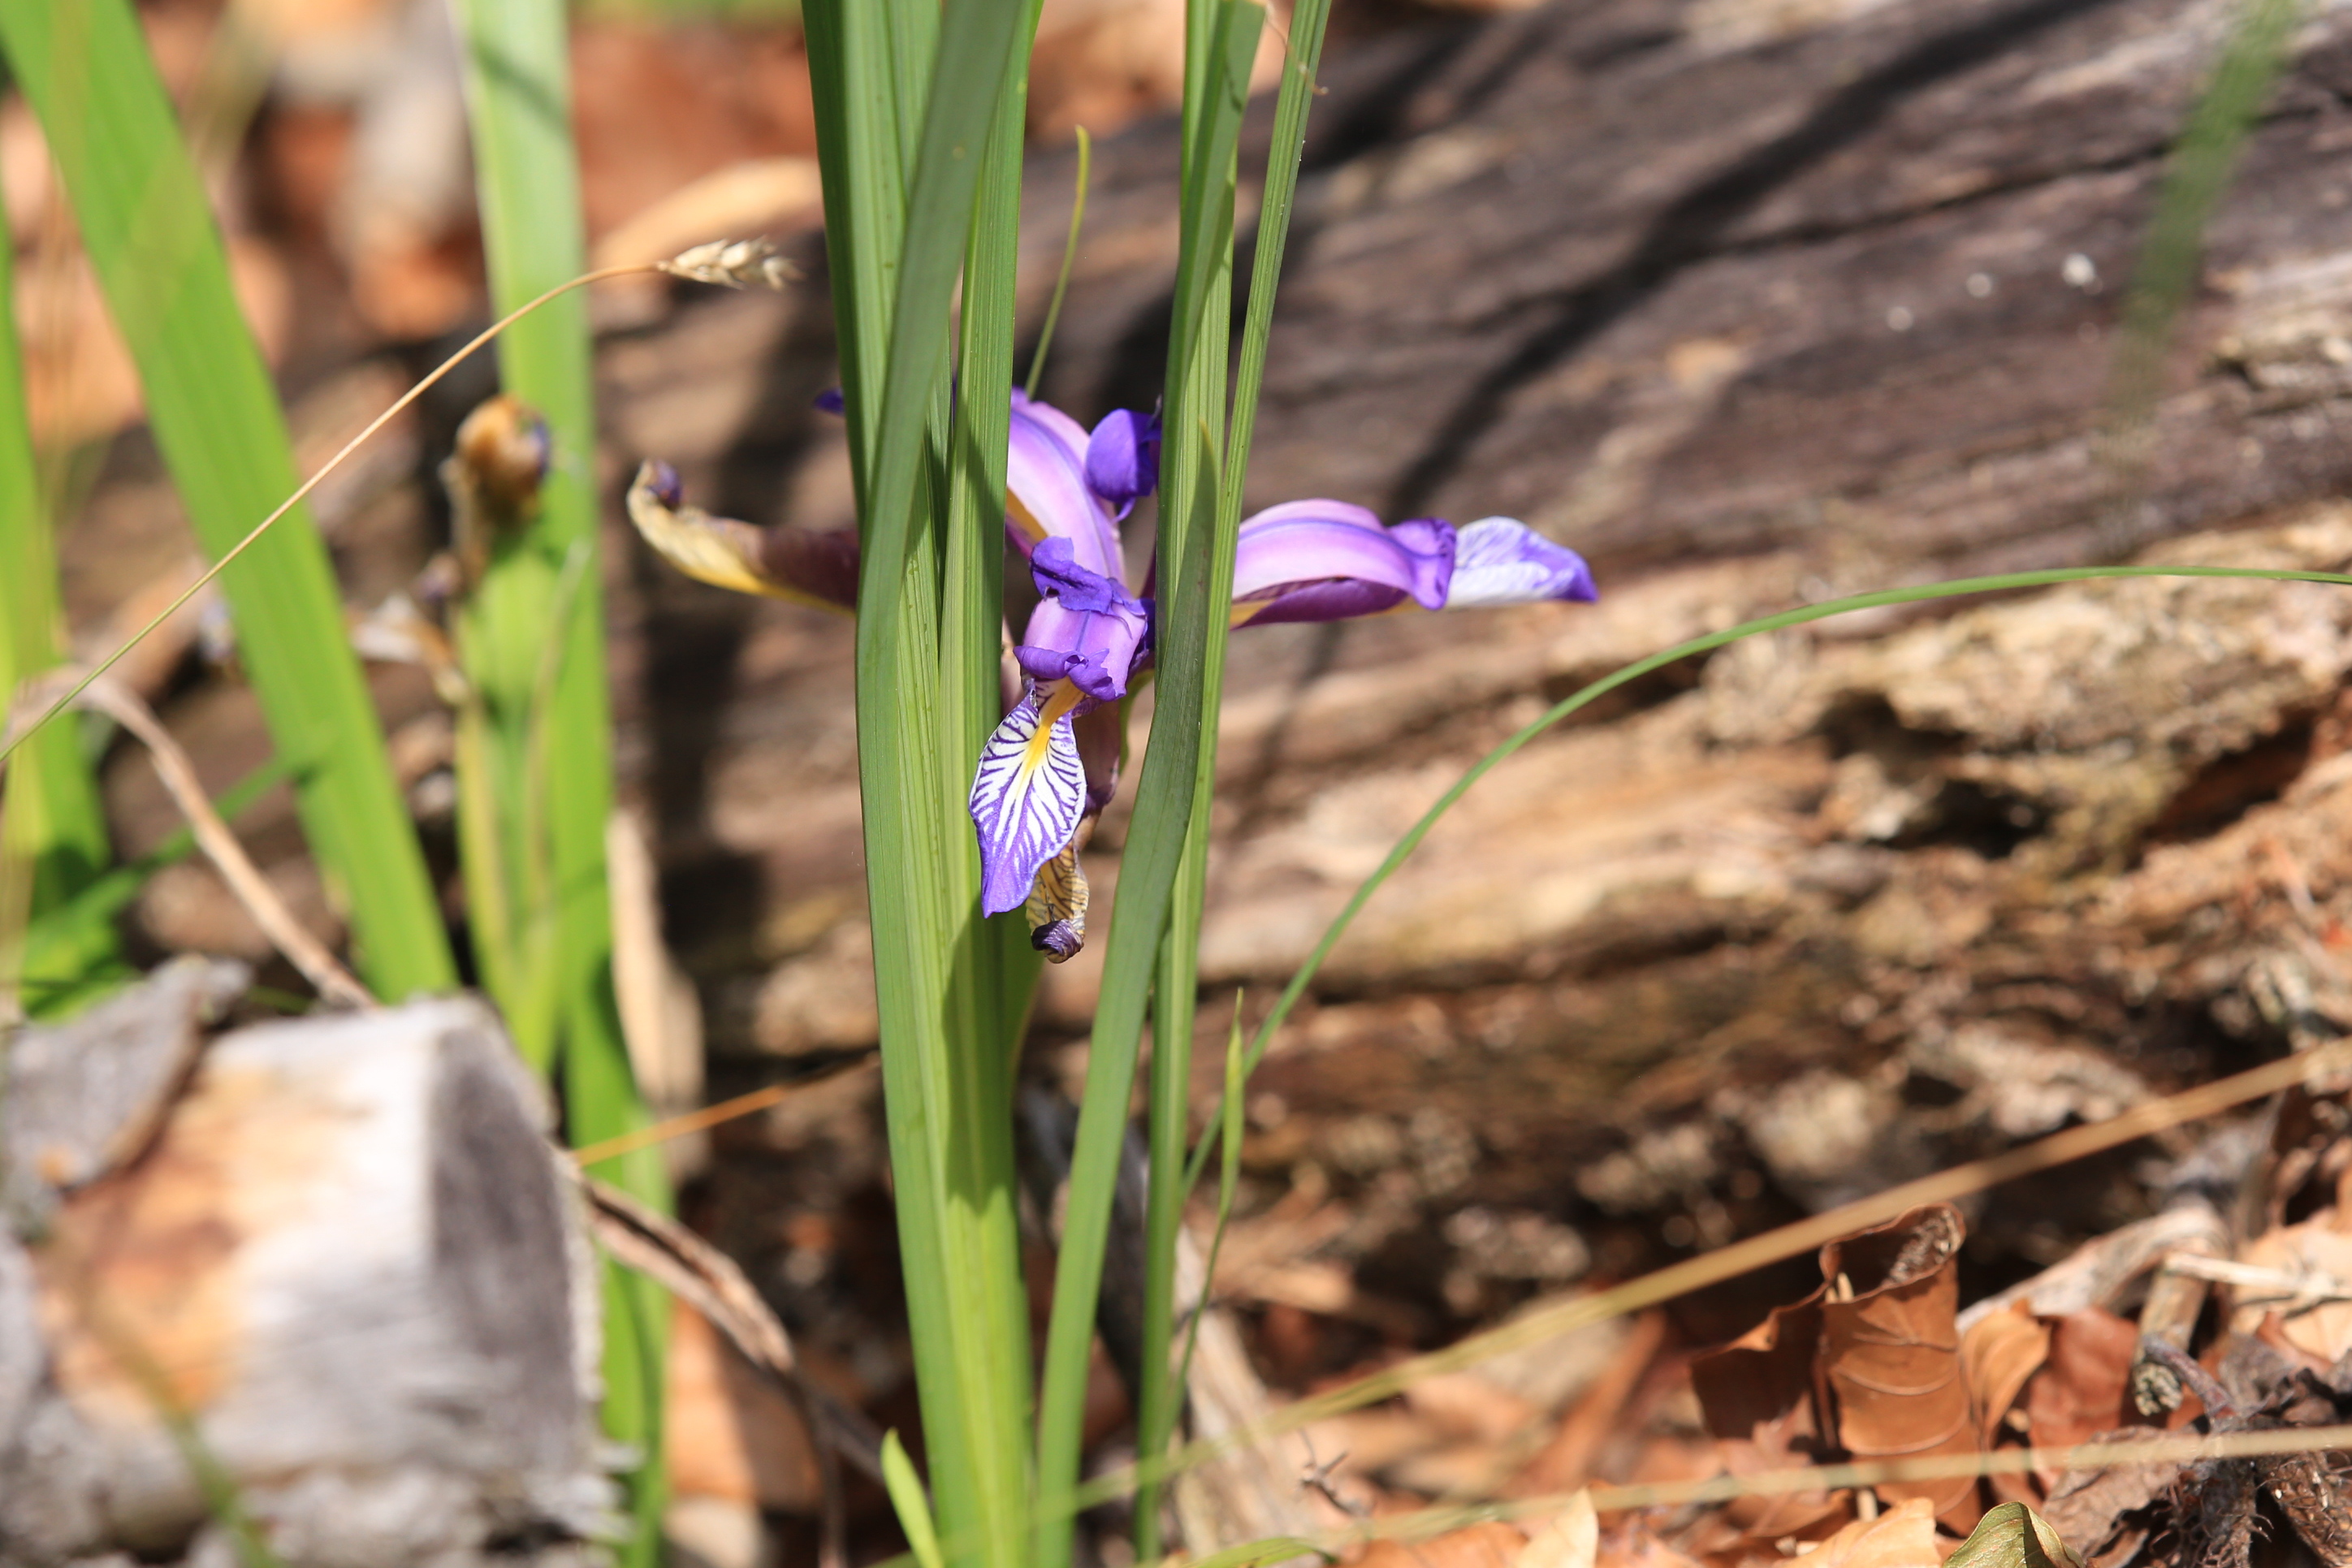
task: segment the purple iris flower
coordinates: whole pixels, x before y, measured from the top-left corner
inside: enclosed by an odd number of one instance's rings
[[[1073,846],[1111,796],[1124,716],[1116,705],[1152,651],[1151,609],[1100,564],[1118,559],[1118,525],[1133,500],[1129,485],[1157,477],[1156,428],[1131,413],[1106,419],[1081,448],[1076,423],[1015,395],[1014,470],[1007,526],[1033,536],[1032,571],[1043,599],[1015,654],[1031,687],[988,743],[970,799],[983,859],[983,912],[996,915],[1027,904],[1034,941],[1058,962],[1083,944],[1084,883]],[[1246,518],[1238,533],[1232,617],[1234,626],[1345,619],[1413,607],[1431,610],[1594,597],[1591,572],[1580,557],[1508,518],[1486,518],[1461,529],[1440,518],[1412,519],[1389,527],[1362,507],[1321,498],[1278,505]]]
[[[1154,652],[1154,605],[1125,582],[1119,523],[1157,486],[1161,434],[1155,416],[1117,410],[1088,432],[1060,410],[1012,392],[1005,509],[1008,538],[1027,560],[1041,599],[1013,652],[1027,688],[983,747],[969,799],[982,856],[983,912],[993,915],[1026,904],[1034,944],[1059,961],[1082,946],[1087,891],[1076,852],[1114,791],[1125,736],[1125,699]],[[1595,599],[1592,575],[1581,557],[1509,518],[1488,517],[1458,528],[1444,519],[1418,518],[1386,526],[1365,507],[1314,498],[1268,507],[1242,522],[1237,541],[1232,622],[1234,626],[1331,621],[1396,612]],[[724,586],[829,604],[855,605],[856,535],[759,529],[685,506],[674,474],[649,463],[630,493],[630,513],[649,543],[688,573]]]

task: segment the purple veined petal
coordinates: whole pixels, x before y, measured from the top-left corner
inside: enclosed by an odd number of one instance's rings
[[[1084,466],[1088,486],[1124,519],[1137,499],[1153,493],[1158,485],[1161,436],[1158,416],[1121,408],[1105,415],[1091,433],[1086,449]]]
[[[626,497],[627,512],[641,535],[655,550],[685,574],[719,587],[834,610],[856,610],[860,544],[855,530],[761,528],[735,519],[715,517],[698,507],[684,505],[680,479],[670,465],[650,460],[643,464]]]
[[[1007,535],[1025,556],[1047,538],[1070,539],[1077,564],[1106,577],[1118,579],[1123,569],[1118,532],[1111,512],[1088,486],[1086,470],[1087,434],[1075,420],[1049,404],[1031,401],[1016,388],[1012,392],[1007,477]]]
[[[1454,571],[1445,600],[1446,608],[1471,608],[1557,600],[1591,602],[1598,597],[1589,564],[1576,552],[1549,539],[1515,519],[1494,516],[1465,526],[1458,529]]]
[[[1069,714],[1079,695],[1075,687],[1061,687],[1049,697],[1034,687],[1006,716],[984,744],[971,792],[970,808],[977,832],[982,872],[982,913],[993,915],[1024,906],[1040,869],[1071,841],[1083,814],[1087,789]]]
[[[1326,620],[1377,612],[1408,598],[1428,609],[1443,608],[1454,566],[1454,543],[1451,526],[1432,519],[1388,529],[1365,507],[1320,499],[1288,503],[1258,513],[1241,525],[1234,582],[1236,624],[1286,620]],[[1243,622],[1244,601],[1265,605]]]

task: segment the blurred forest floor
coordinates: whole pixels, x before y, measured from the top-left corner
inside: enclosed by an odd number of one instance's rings
[[[1485,748],[1578,685],[1675,641],[1795,602],[1968,573],[2119,560],[2352,568],[2352,4],[2315,3],[2226,199],[2142,442],[2111,436],[2116,322],[2169,147],[2233,15],[2215,0],[1573,0],[1509,10],[1340,5],[1268,373],[1251,504],[1325,494],[1402,516],[1515,514],[1591,558],[1601,605],[1255,632],[1239,653],[1225,719],[1200,1020],[1204,1110],[1234,1009],[1254,1019],[1393,840]],[[1272,1389],[1304,1393],[1530,1308],[2352,1029],[2352,598],[2319,586],[2140,580],[1826,622],[1658,672],[1533,746],[1469,799],[1366,913],[1251,1086],[1244,1187],[1214,1282]],[[599,258],[645,259],[719,234],[774,233],[813,282],[781,298],[654,287],[599,294],[603,488],[629,842],[619,889],[637,952],[632,1046],[665,1108],[821,1078],[769,1111],[677,1145],[687,1218],[740,1260],[834,1393],[902,1427],[910,1418],[874,1073],[845,622],[723,595],[665,572],[624,528],[617,493],[641,457],[674,462],[696,502],[767,526],[850,520],[840,431],[812,402],[834,379],[805,74],[791,18],[594,7],[578,23],[576,117]],[[193,124],[306,461],[316,463],[483,318],[455,68],[439,5],[259,0],[151,7],[150,36]],[[1822,1281],[1809,1263],[1685,1300],[1664,1314],[1433,1383],[1316,1436],[1354,1507],[1687,1472],[1717,1462],[1692,1360]],[[1073,125],[1102,137],[1084,243],[1043,393],[1083,419],[1153,399],[1173,255],[1172,5],[1049,0],[1034,91],[1024,334],[1041,318],[1069,215]],[[189,580],[195,559],[23,105],[5,104],[0,145],[38,427],[51,449],[75,637],[105,648]],[[1937,1267],[1969,1303],[2255,1168],[2271,1188],[2222,1251],[2334,1208],[2331,1111],[2304,1143],[2256,1123],[2150,1141],[1973,1200]],[[814,1484],[796,1423],[689,1322],[678,1367],[680,1534],[723,1568],[806,1545]],[[318,512],[357,611],[404,590],[446,536],[433,468],[491,376],[476,366],[321,492]],[[134,669],[217,790],[268,754],[219,612],[203,602]],[[373,676],[418,820],[448,872],[450,722],[416,671],[381,664]],[[150,951],[269,952],[209,870],[189,862],[154,879],[133,918]],[[1041,1088],[1075,1086],[1096,971],[1086,957],[1050,974],[1028,1060]],[[255,856],[315,926],[335,928],[281,789],[239,821]],[[107,781],[121,848],[138,853],[178,823],[143,761],[118,756]],[[1117,806],[1092,856],[1099,893],[1116,888]],[[2311,1144],[2290,1191],[2257,1152]]]

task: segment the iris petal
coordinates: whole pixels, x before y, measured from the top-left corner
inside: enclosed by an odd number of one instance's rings
[[[627,512],[641,535],[655,550],[687,575],[717,586],[833,610],[856,609],[860,544],[855,530],[816,530],[790,528],[762,528],[684,504],[680,478],[669,465],[651,460],[643,464],[627,495]]]
[[[1110,509],[1088,486],[1086,462],[1088,437],[1076,422],[1050,404],[1030,401],[1017,388],[1012,393],[1007,481],[1008,524],[1013,540],[1026,555],[1047,538],[1069,539],[1077,565],[1106,577],[1118,579],[1122,567],[1118,531]]]
[[[1156,416],[1121,408],[1108,414],[1096,425],[1087,442],[1083,467],[1090,488],[1110,505],[1120,518],[1125,518],[1136,500],[1153,492],[1158,483],[1161,439],[1160,422]]]
[[[1262,511],[1243,523],[1237,546],[1234,585],[1236,623],[1296,620],[1329,620],[1376,612],[1410,600],[1432,610],[1444,607],[1454,568],[1454,530],[1444,523],[1424,519],[1389,529],[1367,508],[1320,499],[1289,503]]]
[[[993,915],[1024,906],[1040,869],[1071,841],[1083,813],[1087,796],[1086,779],[1069,714],[1077,693],[1065,686],[1049,697],[1034,687],[993,731],[983,747],[970,796],[970,809],[977,831],[982,868],[982,908]]]
[[[1598,596],[1589,566],[1578,553],[1550,540],[1512,518],[1493,516],[1465,526],[1458,530],[1454,575],[1444,601],[1447,608],[1468,608],[1559,600],[1591,602]]]
[[[1039,870],[1024,910],[1031,927],[1032,945],[1055,963],[1066,962],[1084,948],[1090,890],[1078,855],[1078,842],[1076,837]]]
[[[1043,597],[1029,621],[1024,643],[1013,650],[1017,660],[1030,677],[1042,683],[1068,678],[1097,702],[1110,702],[1125,695],[1130,671],[1150,639],[1150,606],[1128,594],[1121,583],[1076,564],[1070,541],[1056,537],[1039,543],[1032,560],[1033,578]]]

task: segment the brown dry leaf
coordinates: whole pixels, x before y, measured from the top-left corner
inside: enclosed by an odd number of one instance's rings
[[[1515,1568],[1528,1543],[1523,1532],[1511,1524],[1496,1521],[1486,1521],[1422,1542],[1377,1540],[1356,1563],[1354,1568]]]
[[[2006,1309],[1987,1314],[1969,1328],[1962,1342],[1963,1368],[1976,1412],[1980,1443],[1986,1452],[2014,1437],[2007,1421],[2032,1378],[2047,1359],[2051,1334],[2049,1323],[2032,1313],[2030,1303],[2021,1298]],[[2015,1472],[2001,1472],[1984,1478],[1995,1500],[2039,1500],[2042,1492],[2030,1477]]]
[[[1966,1228],[1958,1211],[1947,1204],[1914,1209],[1894,1221],[1832,1244],[1822,1250],[1822,1273],[1836,1286],[1822,1303],[1822,1367],[1835,1405],[1838,1438],[1845,1450],[1861,1461],[1978,1452],[1980,1448],[1956,1329],[1958,1286],[1955,1260]],[[1927,1498],[1943,1521],[1957,1531],[1971,1529],[1983,1511],[1974,1476],[1881,1484],[1874,1490],[1889,1504]]]
[[[1694,1357],[1690,1375],[1707,1428],[1717,1438],[1726,1468],[1736,1476],[1820,1463],[1829,1457],[1815,1388],[1815,1364],[1820,1342],[1825,1291],[1818,1291],[1797,1302],[1775,1308],[1764,1322],[1730,1344]],[[1834,1529],[1851,1506],[1846,1493],[1819,1490],[1736,1499],[1725,1504],[1725,1515],[1754,1536],[1768,1540]]]
[[[681,1301],[673,1309],[663,1432],[666,1464],[672,1490],[677,1495],[712,1497],[789,1511],[814,1512],[820,1497],[816,1461],[804,1424],[788,1398],[751,1368],[714,1330],[706,1318]]]
[[[2068,1315],[2053,1322],[2048,1360],[2029,1387],[2026,1397],[2032,1443],[2038,1448],[2063,1447],[2091,1440],[2096,1435],[2132,1424],[2132,1415],[2126,1405],[2126,1383],[2138,1333],[2136,1324],[2095,1306]],[[2045,1493],[2057,1483],[2059,1471],[2037,1472]]]
[[[1990,1448],[2006,1417],[2029,1382],[2049,1356],[2052,1334],[2049,1325],[2033,1315],[2027,1301],[2020,1301],[2005,1311],[1990,1313],[1971,1326],[1963,1338],[1961,1352],[1964,1372],[1979,1416],[1979,1435],[1984,1447]]]
[[[2293,1277],[2326,1275],[2338,1281],[2352,1281],[2352,1233],[2344,1228],[2352,1212],[2339,1206],[2297,1224],[2276,1228],[2253,1241],[2242,1254],[2242,1262]],[[2326,1301],[2306,1311],[2280,1313],[2276,1333],[2282,1341],[2329,1366],[2352,1351],[2352,1301]],[[2259,1303],[2240,1308],[2234,1325],[2241,1333],[2254,1333],[2267,1308]]]
[[[1926,1498],[1914,1498],[1872,1520],[1853,1521],[1801,1556],[1807,1568],[1941,1568],[1943,1555],[1937,1547],[1934,1507]]]

